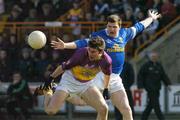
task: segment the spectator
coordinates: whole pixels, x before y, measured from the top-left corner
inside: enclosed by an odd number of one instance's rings
[[[124,13],[123,3],[118,0],[111,0],[109,7],[109,10],[110,14],[120,14]]]
[[[8,47],[8,43],[5,37],[4,36],[5,32],[4,34],[2,33],[0,33],[0,49],[4,49]]]
[[[0,80],[0,112],[1,120],[8,120],[7,116],[3,110],[3,108],[6,108],[6,104],[7,98],[6,89],[7,89],[4,83],[4,82],[1,81],[1,78]]]
[[[84,14],[82,10],[79,6],[79,3],[75,2],[73,4],[73,8],[69,10],[69,14],[68,14],[67,18],[69,21],[73,21],[73,22],[82,20],[84,16],[82,15]],[[76,40],[76,36],[77,38],[81,33],[81,26],[82,25],[73,23],[71,25],[72,29],[72,33],[74,36]]]
[[[56,17],[56,16],[55,12],[51,3],[45,2],[47,3],[43,3],[41,7],[42,11],[42,13],[40,13],[41,22],[42,21],[53,21]]]
[[[134,71],[133,67],[129,61],[127,59],[129,58],[127,57],[126,56],[126,60],[124,64],[122,72],[120,76],[122,79],[123,84],[125,88],[128,98],[129,102],[132,112],[132,113],[134,117],[134,105],[133,100],[132,93],[130,89],[134,82],[135,77],[134,76]],[[121,120],[123,119],[121,114],[119,110],[115,107],[115,116],[116,120]]]
[[[10,14],[10,15],[7,20],[9,22],[17,22],[18,21],[19,22],[23,20],[22,15],[21,17],[22,10],[19,6],[15,4],[12,8]]]
[[[141,34],[137,36],[135,41],[133,41],[134,43],[133,42],[134,47],[132,48],[136,48],[135,49],[139,47],[141,45],[147,40],[145,39],[143,34]],[[137,14],[135,23],[136,22],[143,20],[145,17],[145,13],[144,15],[143,11],[139,11]]]
[[[133,15],[133,12],[131,8],[127,8],[125,12],[125,17],[124,21],[128,21],[132,22],[133,25],[135,23],[135,19]]]
[[[163,0],[163,3],[161,7],[161,12],[163,16],[162,20],[161,24],[162,22],[162,25],[166,25],[172,20],[176,17],[176,9],[172,2],[169,1],[171,0]]]
[[[8,82],[9,80],[9,75],[11,72],[11,66],[8,56],[7,50],[4,49],[0,49],[0,80],[4,82]]]
[[[67,19],[70,21],[79,21],[83,19],[83,12],[81,8],[79,7],[79,3],[75,2],[73,4],[73,8],[69,10],[69,15],[68,13]]]
[[[180,1],[178,0],[174,0],[174,6],[176,7],[177,15],[179,15],[180,13]]]
[[[152,8],[155,9],[159,11],[161,11],[162,1],[160,0],[153,0],[153,4]]]
[[[17,65],[19,66],[15,67],[21,72],[23,76],[26,80],[31,81],[34,77],[34,64],[32,59],[30,55],[30,49],[26,48],[23,48],[20,53],[20,58]]]
[[[11,63],[12,63],[11,66],[12,64],[11,68],[12,70],[15,69],[18,59],[18,57],[17,53],[19,53],[19,47],[20,49],[19,43],[18,43],[16,34],[10,34],[10,37],[8,43],[9,41],[8,48],[8,53],[10,57],[10,59],[12,60]]]
[[[84,21],[95,21],[96,20],[93,16],[91,12],[86,12],[88,13],[85,13]]]
[[[20,111],[25,119],[26,120],[30,117],[30,113],[28,111],[29,108],[32,108],[33,103],[32,96],[30,92],[30,89],[29,89],[27,81],[24,79],[22,77],[20,72],[17,71],[12,74],[12,82],[9,86],[7,92],[7,93],[9,97],[7,101],[7,110],[10,117],[11,118],[15,120],[17,120],[18,116],[19,118],[20,116],[16,110],[17,107],[18,109],[19,107]]]
[[[25,20],[26,22],[30,22],[35,21],[35,22],[39,21],[39,19],[37,15],[37,10],[34,8],[33,8],[29,10],[29,14],[27,18]]]
[[[0,0],[0,14],[3,14],[5,11],[5,7],[4,0]]]
[[[75,1],[67,0],[53,0],[52,3],[55,9],[56,9],[56,13],[58,14],[58,17],[62,15],[71,8],[72,8],[72,2],[73,2]]]
[[[32,7],[33,9],[33,3],[29,0],[19,0],[14,3],[16,4],[21,8],[23,12],[22,12],[21,16],[23,19],[24,20],[27,16],[28,18],[29,11]]]
[[[163,83],[167,86],[170,85],[170,81],[166,74],[165,73],[163,68],[161,64],[161,63],[158,62],[158,54],[155,52],[151,52],[149,56],[150,59],[140,68],[138,75],[138,88],[140,89],[144,88],[147,92],[148,102],[146,107],[142,115],[141,120],[147,120],[152,110],[153,109],[154,109],[157,116],[159,120],[165,120],[165,119],[161,111],[160,106],[159,100],[160,92],[159,94],[161,87],[161,82],[165,82]]]
[[[153,33],[154,35],[159,26],[159,22],[160,21],[157,20],[153,21],[153,22],[145,31],[144,29],[142,36],[143,34],[143,39],[145,40],[149,39],[152,35],[153,37]]]
[[[36,61],[34,61],[35,63],[35,67],[36,79],[35,77],[34,81],[39,81],[37,82],[44,81],[42,78],[43,74],[44,76],[44,72],[45,72],[47,67],[50,63],[49,58],[48,60],[48,55],[46,51],[42,50],[42,52],[41,50],[39,54],[41,54],[37,56],[40,58]]]
[[[103,1],[105,0],[97,0],[97,1],[94,6],[94,11],[95,9],[94,14],[96,18],[99,18],[100,15],[104,15],[107,16],[109,11],[109,5],[105,2]]]

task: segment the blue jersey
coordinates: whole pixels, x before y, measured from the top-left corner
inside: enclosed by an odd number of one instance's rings
[[[108,36],[107,30],[105,29],[101,30],[97,32],[95,32],[91,34],[92,37],[99,36],[101,37],[105,40],[106,46],[105,50],[110,57],[111,57],[112,61],[112,72],[116,74],[120,74],[123,68],[124,61],[125,57],[125,46],[129,40],[133,39],[136,35],[138,33],[144,30],[144,26],[140,23],[136,23],[133,27],[129,28],[121,28],[117,37],[113,38],[113,37]],[[88,39],[84,39],[86,40],[79,40],[75,41],[75,43],[77,46],[77,48],[87,47]]]

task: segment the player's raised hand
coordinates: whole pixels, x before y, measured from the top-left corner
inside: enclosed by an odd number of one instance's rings
[[[150,18],[151,17],[154,21],[155,20],[159,18],[163,16],[156,11],[154,10],[148,10],[148,14]]]
[[[65,49],[65,44],[60,38],[56,37],[56,40],[53,39],[50,44],[51,44],[51,47],[55,49]]]

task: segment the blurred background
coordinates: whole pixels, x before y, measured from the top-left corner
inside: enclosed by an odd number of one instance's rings
[[[95,110],[87,106],[86,107],[74,106],[68,103],[65,103],[56,116],[47,116],[43,110],[43,97],[37,97],[35,98],[31,96],[35,88],[48,78],[48,75],[60,64],[70,58],[74,51],[75,50],[53,50],[50,45],[51,38],[58,36],[65,42],[70,42],[79,39],[87,38],[90,33],[106,27],[106,17],[111,14],[117,14],[123,19],[122,27],[130,27],[135,23],[144,19],[147,17],[147,11],[150,9],[154,9],[161,13],[164,16],[159,20],[155,21],[145,30],[126,45],[126,58],[133,67],[134,75],[134,81],[130,88],[132,93],[135,115],[135,119],[139,120],[142,113],[146,106],[147,97],[146,96],[146,91],[140,91],[137,87],[137,77],[140,69],[143,64],[148,61],[148,54],[152,51],[156,51],[158,54],[159,60],[163,67],[165,72],[172,83],[170,92],[163,85],[160,91],[160,105],[164,115],[167,120],[180,120],[180,39],[180,0],[0,0],[0,120],[10,120],[15,118],[13,116],[9,117],[7,116],[13,111],[6,109],[12,107],[17,115],[15,119],[20,120],[30,119],[35,120],[54,120],[58,119],[81,120],[88,120],[95,119]],[[29,47],[27,43],[27,37],[33,30],[39,30],[44,32],[47,37],[47,43],[45,47],[41,49],[35,50]],[[15,99],[11,98],[13,90],[9,90],[11,84],[19,83],[16,81],[21,81],[21,86],[15,90],[22,90],[17,94],[22,96],[28,102],[22,103],[23,110],[19,109],[19,106],[14,106],[7,104]],[[107,101],[110,113],[109,118],[111,120],[115,120],[114,112],[114,108],[110,101]],[[150,116],[149,120],[155,120],[157,119],[153,111]],[[26,88],[21,89],[23,84]],[[56,81],[57,83],[61,76]]]

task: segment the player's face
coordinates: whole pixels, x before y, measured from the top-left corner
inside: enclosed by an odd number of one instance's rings
[[[152,61],[154,62],[158,61],[158,54],[154,53],[152,53],[151,58]]]
[[[98,60],[101,58],[102,53],[96,49],[88,47],[88,54],[89,58],[91,61]]]
[[[17,73],[15,74],[13,74],[13,84],[15,84],[19,83],[21,79],[21,75]]]
[[[116,37],[118,34],[120,27],[118,23],[116,22],[117,23],[108,22],[107,27],[107,31],[110,37]]]

